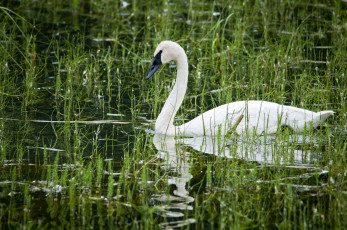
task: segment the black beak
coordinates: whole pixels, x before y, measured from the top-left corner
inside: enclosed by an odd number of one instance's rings
[[[158,51],[160,52],[156,55],[155,56],[150,70],[146,78],[147,81],[158,69],[159,69],[162,64],[161,59],[161,55],[162,51]]]

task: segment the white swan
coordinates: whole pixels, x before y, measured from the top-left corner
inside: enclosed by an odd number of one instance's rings
[[[183,48],[177,43],[170,41],[162,41],[155,50],[153,63],[146,79],[148,79],[159,69],[161,65],[172,61],[176,62],[177,70],[177,77],[176,82],[159,115],[156,121],[155,128],[156,133],[173,136],[177,135],[190,136],[207,136],[226,135],[227,133],[234,132],[241,134],[246,132],[255,133],[259,135],[266,133],[275,133],[281,126],[288,126],[296,132],[302,132],[307,127],[316,127],[335,112],[329,111],[314,112],[307,110],[265,101],[241,101],[225,104],[210,110],[202,114],[190,121],[180,126],[173,126],[175,116],[184,98],[187,89],[188,73],[188,64],[187,57]]]

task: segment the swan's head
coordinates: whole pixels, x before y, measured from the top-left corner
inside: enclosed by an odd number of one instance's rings
[[[162,41],[157,47],[154,53],[154,59],[150,70],[146,78],[147,79],[149,79],[161,66],[163,64],[173,61],[177,62],[182,55],[183,52],[185,59],[186,59],[185,53],[183,49],[180,45],[175,42],[169,41]]]

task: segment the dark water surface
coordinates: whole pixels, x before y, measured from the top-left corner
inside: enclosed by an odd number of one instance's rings
[[[346,155],[347,37],[347,3],[343,1],[232,1],[228,2],[174,1],[70,1],[0,1],[0,19],[1,71],[0,100],[1,104],[0,121],[0,211],[1,229],[22,228],[155,228],[219,228],[346,228]],[[217,105],[236,100],[261,99],[314,110],[333,110],[337,113],[319,128],[299,135],[286,130],[275,136],[219,138],[165,138],[154,134],[153,125],[173,83],[174,65],[165,68],[151,81],[145,81],[155,47],[160,40],[176,40],[186,49],[190,62],[189,90],[177,118],[177,123],[182,123]]]

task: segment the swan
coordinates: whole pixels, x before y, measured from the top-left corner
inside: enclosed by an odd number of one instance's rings
[[[276,133],[281,127],[286,126],[290,127],[294,132],[302,132],[305,128],[316,127],[335,112],[329,111],[314,112],[296,107],[288,106],[266,101],[238,101],[222,105],[205,112],[187,123],[177,126],[173,124],[175,116],[183,101],[187,89],[188,75],[188,61],[184,50],[178,43],[171,41],[162,41],[157,47],[154,53],[154,59],[151,67],[146,79],[148,80],[162,65],[171,61],[175,61],[177,68],[177,76],[175,84],[164,105],[155,123],[155,133],[171,136],[181,135],[184,136],[209,136],[226,135],[230,133],[242,134],[247,133],[260,135]]]

